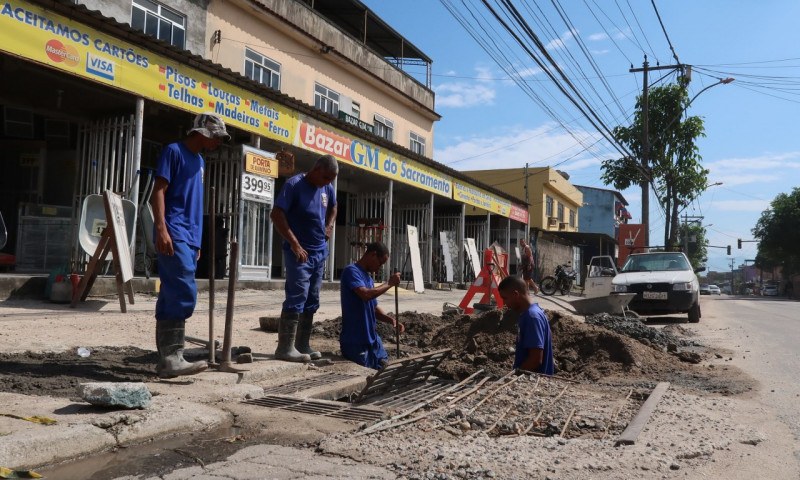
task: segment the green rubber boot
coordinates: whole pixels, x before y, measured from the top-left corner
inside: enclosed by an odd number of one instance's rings
[[[278,341],[278,345],[274,355],[276,359],[292,362],[311,362],[310,355],[298,352],[295,346],[295,342],[299,320],[299,314],[290,312],[282,312],[279,324]]]
[[[298,352],[309,355],[311,360],[317,360],[322,358],[322,354],[318,351],[312,349],[310,345],[310,338],[312,330],[314,312],[303,312],[300,316],[297,333],[295,341],[295,347]]]
[[[172,322],[156,321],[156,342],[159,355],[159,359],[156,370],[159,378],[174,378],[179,376],[192,375],[205,371],[208,367],[207,361],[189,362],[184,359],[183,355],[185,339],[185,321]]]

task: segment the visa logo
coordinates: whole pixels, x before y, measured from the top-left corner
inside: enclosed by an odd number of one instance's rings
[[[86,71],[89,73],[111,81],[113,81],[115,77],[115,63],[103,57],[96,56],[88,52],[87,51]]]

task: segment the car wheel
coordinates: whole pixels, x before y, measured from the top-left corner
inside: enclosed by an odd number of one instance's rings
[[[690,323],[698,323],[701,317],[701,313],[700,306],[698,301],[691,307],[688,313],[688,319]]]

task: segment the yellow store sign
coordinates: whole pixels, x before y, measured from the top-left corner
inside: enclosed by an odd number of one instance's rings
[[[109,36],[89,27],[27,2],[18,0],[0,3],[0,49],[8,52],[84,78],[130,92],[148,99],[194,113],[213,111],[231,125],[259,135],[292,144],[298,116],[289,109],[267,99],[124,41]]]
[[[278,178],[279,164],[278,159],[267,157],[250,152],[245,152],[245,171],[254,174],[276,178]]]

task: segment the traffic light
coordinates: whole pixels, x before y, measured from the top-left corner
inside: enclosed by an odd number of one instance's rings
[[[727,247],[727,255],[730,256],[731,254],[731,247],[729,244]]]
[[[738,239],[738,249],[742,249],[742,239]]]

